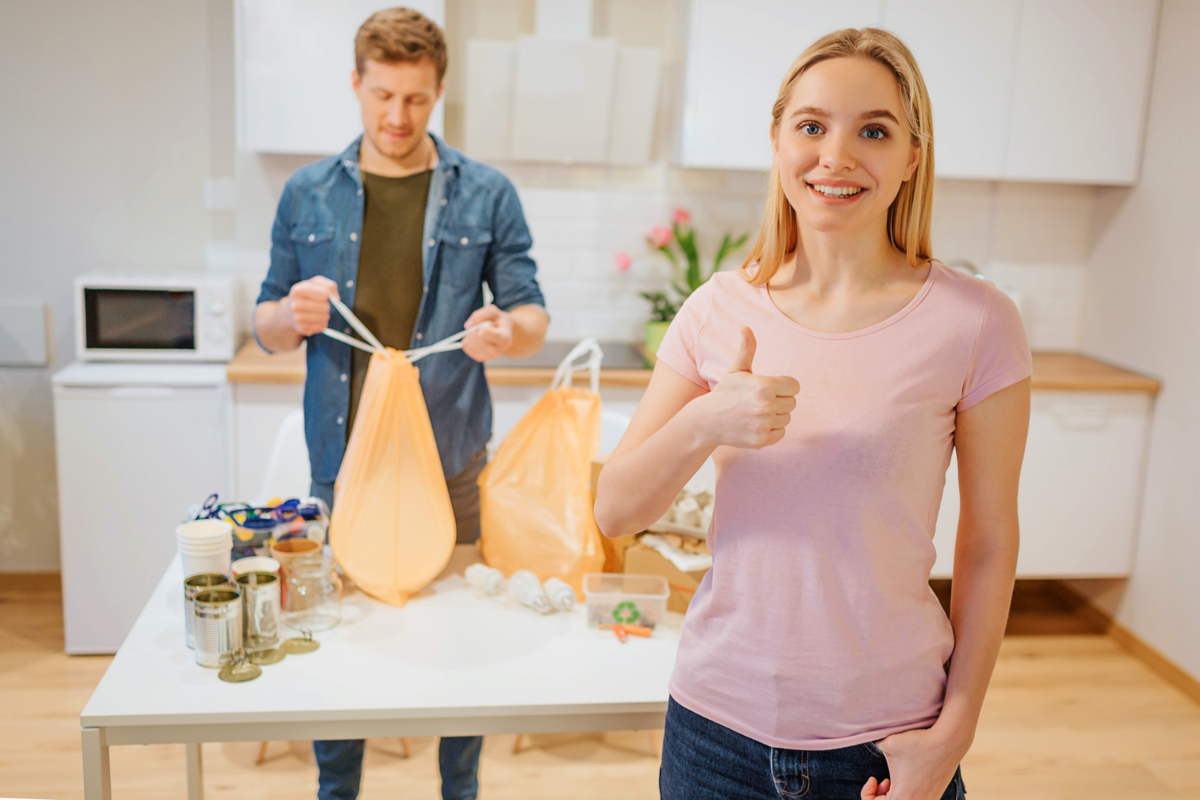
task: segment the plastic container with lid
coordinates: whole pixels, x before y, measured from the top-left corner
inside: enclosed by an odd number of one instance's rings
[[[669,591],[668,581],[663,576],[615,573],[590,573],[584,576],[584,587],[589,628],[608,623],[639,625],[653,628],[664,619]]]

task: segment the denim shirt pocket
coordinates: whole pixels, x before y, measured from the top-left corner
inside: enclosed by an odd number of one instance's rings
[[[296,223],[289,236],[297,257],[301,281],[320,275],[336,280],[336,255],[333,242],[335,228],[332,224],[312,223]]]
[[[488,250],[492,241],[492,232],[484,229],[454,226],[445,230],[440,234],[440,274],[439,281],[444,285],[458,289],[473,290],[478,289],[482,282],[482,272]]]

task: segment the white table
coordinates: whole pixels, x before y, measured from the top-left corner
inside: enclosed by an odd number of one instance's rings
[[[216,670],[199,667],[184,642],[181,573],[178,558],[169,567],[81,715],[85,793],[88,800],[111,798],[108,748],[113,745],[186,743],[189,799],[203,797],[200,743],[208,742],[655,729],[663,727],[681,617],[672,613],[650,639],[632,637],[623,645],[610,632],[588,629],[583,609],[546,616],[478,593],[460,575],[479,556],[476,546],[458,546],[450,565],[432,585],[402,608],[393,608],[353,591],[345,597],[343,625],[316,636],[323,646],[315,653],[287,656],[283,662],[263,667],[262,677],[239,685],[220,682]]]

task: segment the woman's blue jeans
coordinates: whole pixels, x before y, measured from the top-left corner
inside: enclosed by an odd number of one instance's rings
[[[661,800],[840,800],[860,800],[863,787],[871,775],[881,781],[890,776],[886,757],[871,743],[833,750],[809,751],[773,748],[749,738],[680,706],[671,698],[668,706],[659,781]],[[959,769],[940,800],[965,800],[965,787]]]

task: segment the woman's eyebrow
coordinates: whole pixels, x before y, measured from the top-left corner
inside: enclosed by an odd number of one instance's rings
[[[899,122],[895,115],[884,108],[865,112],[859,115],[859,120],[864,120],[881,118],[888,119],[898,124]],[[814,106],[805,106],[797,109],[792,113],[791,117],[806,115],[827,118],[832,116],[828,111]]]

